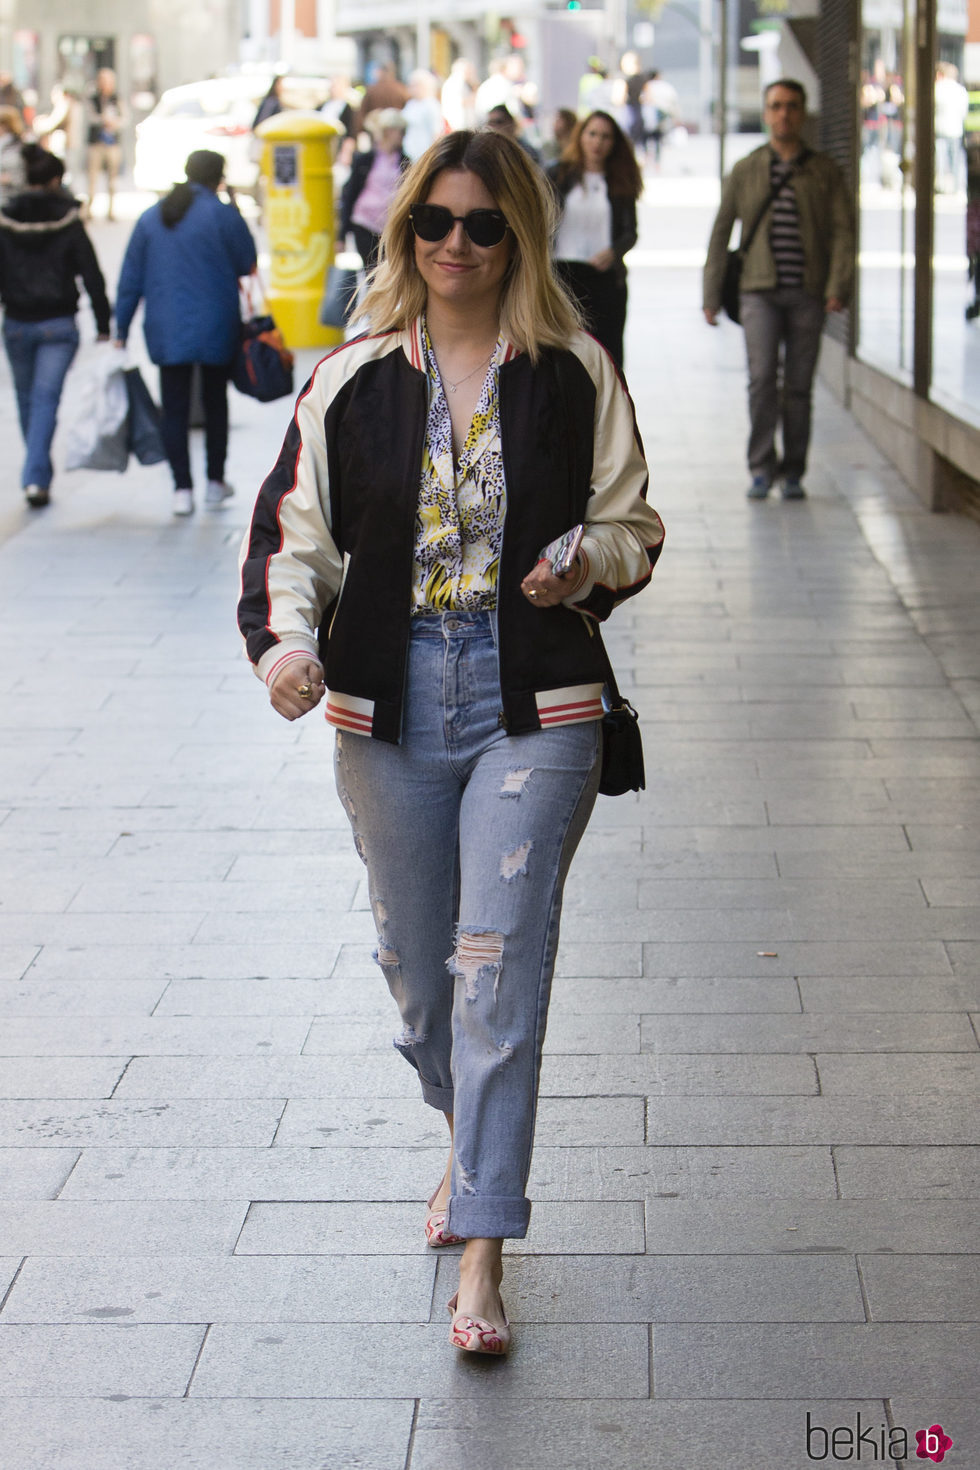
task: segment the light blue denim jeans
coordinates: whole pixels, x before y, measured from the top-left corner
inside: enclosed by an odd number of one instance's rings
[[[525,1193],[532,1147],[540,1064],[557,945],[563,882],[597,796],[601,734],[597,721],[512,737],[501,727],[495,615],[449,613],[413,619],[402,741],[398,746],[339,731],[335,761],[338,790],[352,823],[356,846],[368,868],[370,897],[379,941],[376,956],[401,1013],[402,1030],[393,1043],[418,1071],[425,1102],[454,1116],[454,1164],[447,1230],[463,1237],[524,1237],[531,1213]]]
[[[65,377],[79,347],[79,336],[74,317],[62,317],[36,322],[16,321],[7,316],[3,329],[4,342],[11,368],[17,398],[20,426],[27,450],[21,477],[22,488],[35,485],[45,489],[50,487],[53,473],[50,450],[55,430],[60,399]]]

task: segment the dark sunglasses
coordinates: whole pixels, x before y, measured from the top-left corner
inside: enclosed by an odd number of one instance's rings
[[[410,209],[409,217],[415,236],[428,243],[436,243],[445,239],[451,233],[456,222],[462,223],[465,232],[471,242],[478,247],[489,248],[497,246],[502,242],[509,227],[505,217],[501,212],[489,209],[475,209],[463,216],[456,216],[446,207],[429,204],[417,204]]]

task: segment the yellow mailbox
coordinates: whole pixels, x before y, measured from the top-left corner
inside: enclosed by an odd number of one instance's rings
[[[335,234],[332,170],[335,140],[341,131],[315,112],[284,111],[262,122],[255,131],[262,143],[262,170],[265,194],[264,218],[271,257],[268,304],[289,349],[339,345],[344,339],[344,331],[320,325],[318,315],[327,269],[333,259]]]

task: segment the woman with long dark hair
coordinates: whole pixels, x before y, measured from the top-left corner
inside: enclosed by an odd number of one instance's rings
[[[117,335],[124,345],[140,298],[144,300],[144,333],[150,358],[160,369],[163,443],[174,479],[174,514],[185,517],[195,510],[188,441],[193,366],[200,365],[205,425],[206,475],[205,505],[218,508],[233,492],[224,480],[228,433],[227,381],[241,335],[239,278],[251,274],[257,261],[254,241],[234,202],[224,204],[216,194],[224,177],[225,159],[220,153],[202,149],[189,154],[185,168],[186,180],[140,217],[130,238],[120,276],[116,303]]]
[[[608,356],[579,328],[577,313],[549,267],[554,202],[540,171],[517,144],[495,133],[460,131],[438,139],[406,174],[388,215],[377,269],[360,309],[372,329],[324,358],[300,396],[277,463],[262,487],[243,546],[239,627],[276,712],[294,721],[326,698],[326,718],[336,729],[336,780],[367,874],[378,940],[376,956],[402,1017],[395,1045],[418,1074],[425,1102],[445,1114],[452,1140],[449,1163],[428,1203],[425,1236],[432,1247],[464,1243],[458,1292],[450,1301],[452,1344],[468,1352],[506,1353],[511,1334],[500,1294],[503,1239],[525,1236],[531,1209],[526,1197],[541,1058],[565,877],[599,784],[605,661],[597,626],[619,602],[647,586],[664,529],[646,500],[647,473],[630,399]],[[581,547],[564,572],[552,543],[584,523]]]
[[[561,219],[555,243],[555,264],[560,276],[582,310],[585,326],[609,352],[618,367],[623,368],[623,342],[627,305],[627,275],[623,258],[637,241],[637,201],[643,189],[642,175],[628,138],[608,112],[594,111],[579,122],[559,162],[548,171],[561,207]]]

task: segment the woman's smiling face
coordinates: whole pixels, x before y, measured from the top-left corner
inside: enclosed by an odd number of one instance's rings
[[[428,296],[449,305],[478,306],[499,298],[513,249],[513,238],[509,230],[499,246],[481,247],[473,244],[457,218],[450,232],[443,240],[432,243],[414,237],[415,264],[427,288]],[[424,203],[446,207],[454,217],[462,217],[476,209],[497,210],[497,203],[477,175],[466,170],[448,169],[436,176]]]

